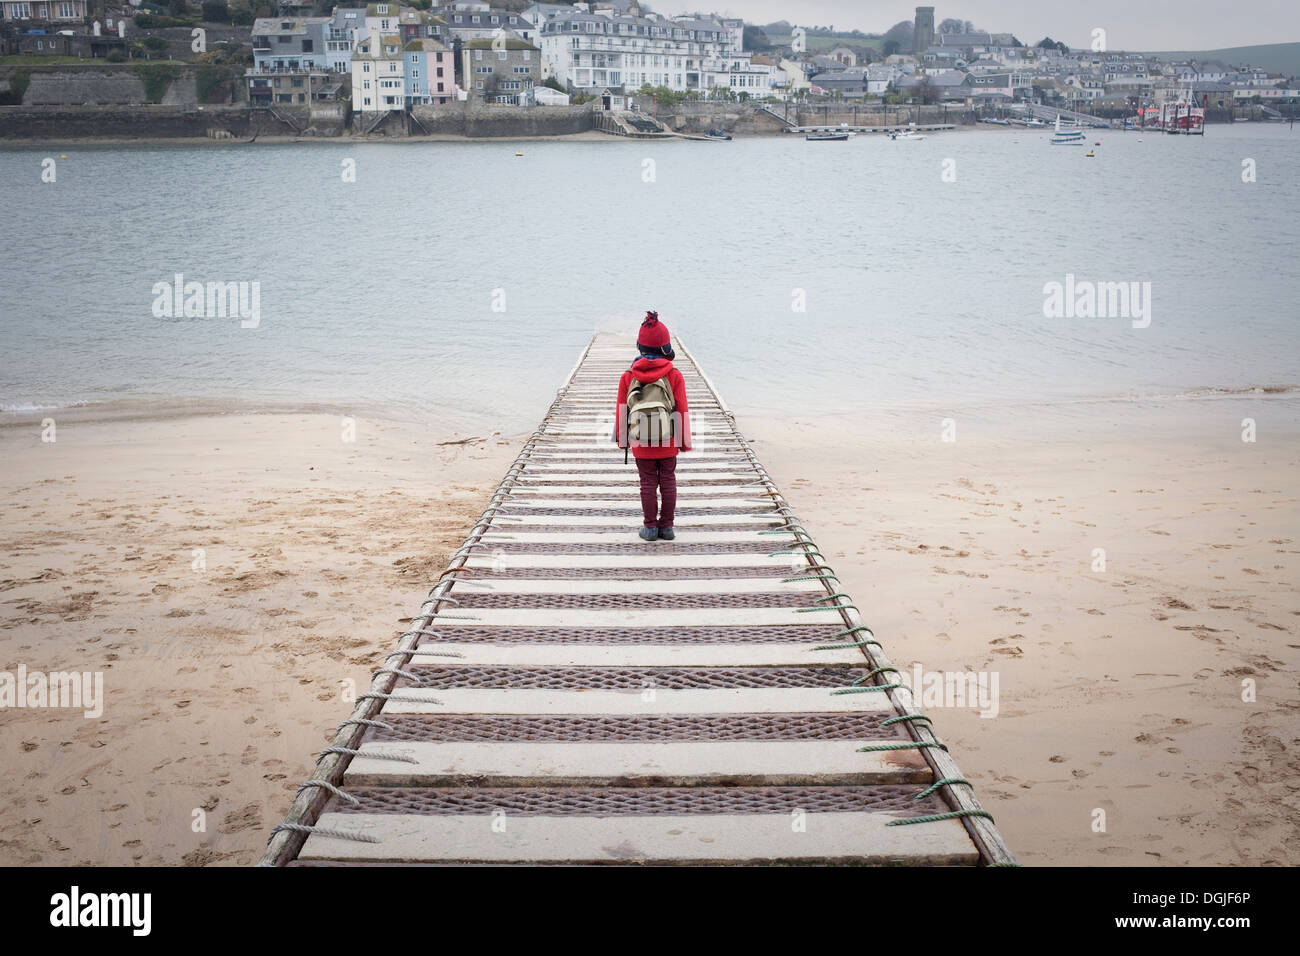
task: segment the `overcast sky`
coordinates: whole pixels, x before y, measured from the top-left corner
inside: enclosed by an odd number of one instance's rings
[[[1107,30],[1107,49],[1160,50],[1197,50],[1270,43],[1300,41],[1300,3],[1295,0],[1258,0],[1232,4],[1223,0],[983,0],[961,0],[950,4],[934,0],[936,25],[947,17],[973,21],[980,30],[1015,33],[1023,43],[1034,44],[1046,34],[1073,47],[1087,48],[1095,27]],[[911,0],[716,0],[691,3],[687,0],[648,0],[650,8],[665,14],[703,10],[745,18],[747,22],[766,23],[783,19],[801,25],[833,25],[838,29],[880,33],[901,20],[911,20],[917,4]]]

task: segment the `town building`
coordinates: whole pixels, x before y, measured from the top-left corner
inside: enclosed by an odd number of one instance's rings
[[[258,18],[251,27],[254,65],[245,71],[250,102],[258,107],[276,104],[305,105],[315,100],[337,98],[343,88],[338,74],[342,69],[337,54],[331,62],[329,43],[333,17],[277,18]]]
[[[688,16],[671,19],[655,16],[594,14],[575,11],[547,18],[541,30],[540,48],[557,80],[573,89],[599,93],[605,89],[635,91],[646,85],[686,92],[724,89],[753,96],[769,96],[780,70],[773,63],[753,65],[751,54],[743,51],[736,26],[713,18]]]
[[[395,32],[387,34],[372,32],[358,42],[351,61],[352,97],[353,112],[374,113],[403,109],[406,104],[406,80],[400,36]]]
[[[934,15],[935,8],[931,6],[918,6],[915,10],[912,52],[919,53],[927,50],[933,45],[935,36]]]
[[[462,43],[460,48],[461,64],[460,75],[463,88],[473,97],[488,102],[521,105],[528,102],[531,89],[541,81],[541,54],[538,48],[520,38],[500,36],[496,38],[473,39]]]
[[[458,39],[463,43],[468,40],[489,39],[507,32],[531,44],[537,40],[537,30],[532,21],[519,14],[500,9],[493,9],[484,4],[453,4],[439,9],[438,14],[443,21],[449,38]]]
[[[451,102],[456,96],[455,72],[453,53],[448,47],[437,40],[428,38],[407,40],[403,48],[405,91],[405,103],[407,107],[418,105],[438,105]]]
[[[88,15],[88,7],[87,0],[1,0],[0,5],[0,20],[9,21],[37,21],[82,23]]]

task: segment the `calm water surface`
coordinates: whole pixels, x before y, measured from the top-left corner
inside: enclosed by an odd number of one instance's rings
[[[0,299],[0,405],[7,411],[126,399],[203,398],[384,408],[458,428],[529,429],[594,329],[631,331],[644,308],[657,307],[742,414],[778,409],[907,420],[934,414],[1013,415],[1037,408],[1087,416],[1261,386],[1300,386],[1300,136],[1286,126],[1213,126],[1203,139],[1106,132],[1095,151],[1049,146],[1047,133],[962,131],[908,143],[865,137],[837,145],[771,137],[722,143],[609,141],[44,148],[0,149],[0,203],[10,234]],[[237,319],[155,318],[153,286],[177,273],[189,279],[260,282],[261,326],[244,330]],[[1087,280],[1152,283],[1152,322],[1142,330],[1123,318],[1045,319],[1043,286],[1068,274]],[[56,184],[39,180],[43,157],[58,158]],[[1245,159],[1255,160],[1257,182],[1241,181]],[[340,176],[345,160],[355,160],[356,182]],[[955,162],[956,182],[943,182],[944,160]]]

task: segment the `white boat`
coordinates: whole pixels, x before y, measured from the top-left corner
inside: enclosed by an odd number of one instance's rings
[[[1074,125],[1063,127],[1060,114],[1058,113],[1055,124],[1051,143],[1055,145],[1085,145],[1084,129]]]
[[[889,133],[891,140],[922,140],[926,138],[925,136],[913,129],[910,128],[902,131],[896,131]],[[914,126],[914,124],[909,124],[909,126]]]

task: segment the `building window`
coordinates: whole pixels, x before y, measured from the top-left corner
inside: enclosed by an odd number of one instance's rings
[[[475,50],[475,60],[480,62],[483,58],[483,51],[480,49]]]

